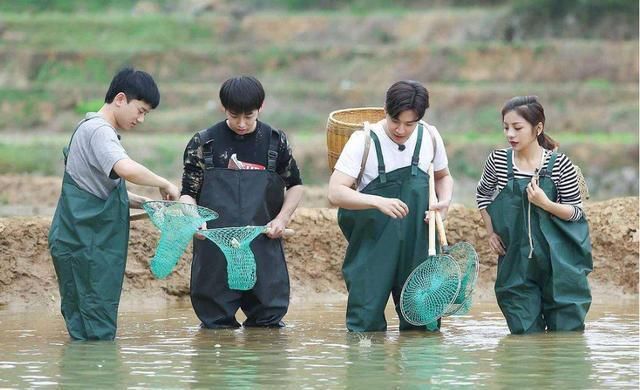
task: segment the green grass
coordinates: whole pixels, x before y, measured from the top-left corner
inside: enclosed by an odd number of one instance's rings
[[[620,132],[616,133],[601,132],[579,133],[553,133],[549,134],[554,140],[558,141],[561,145],[587,144],[606,145],[633,145],[638,143],[638,134]],[[504,136],[500,130],[490,133],[471,132],[459,133],[446,133],[444,137],[446,144],[471,144],[494,145],[498,147],[501,145],[508,146]]]
[[[3,89],[0,95],[0,128],[13,127],[14,129],[16,125],[26,127],[30,127],[38,123],[43,111],[46,106],[53,107],[53,96],[49,91],[37,88],[26,91],[14,89]]]
[[[130,10],[133,3],[129,0],[20,0],[18,1],[6,1],[0,2],[0,11],[7,12],[27,12],[31,13],[52,12],[52,11],[65,13],[86,12],[102,12],[114,9],[125,10]],[[155,2],[161,5],[168,2],[162,1],[155,0]]]
[[[51,144],[35,141],[27,144],[23,143],[16,144],[0,141],[0,173],[4,174],[25,173],[35,173],[41,175],[50,175],[59,174],[62,170],[57,168],[62,164],[62,151],[63,144]]]
[[[233,2],[239,7],[249,10],[258,10],[262,12],[270,10],[293,12],[328,12],[347,11],[365,14],[375,12],[407,12],[412,9],[425,7],[424,2],[419,0],[331,0],[325,1],[291,0],[273,0],[266,2],[262,0],[237,0]],[[135,3],[129,0],[20,0],[0,2],[0,12],[27,12],[33,14],[45,12],[55,12],[69,14],[80,12],[100,13],[131,12],[134,7]],[[481,2],[464,0],[448,0],[449,5],[454,6],[485,5],[503,4],[506,0],[485,0]],[[174,8],[179,2],[168,0],[154,0],[146,2],[157,5],[160,10]],[[189,8],[182,9],[178,7],[174,12],[186,12]],[[442,5],[448,2],[438,1]]]
[[[79,102],[75,105],[74,110],[77,114],[82,115],[88,112],[97,112],[102,107],[104,103],[104,99],[89,99],[91,100],[86,100]]]
[[[61,149],[68,143],[68,134],[12,135],[0,135],[0,174],[17,174],[60,175],[63,168]],[[132,158],[144,164],[161,175],[173,178],[181,175],[183,150],[193,134],[131,134],[123,133],[123,144]],[[477,162],[487,156],[475,156],[496,147],[507,147],[506,142],[500,132],[493,134],[481,134],[470,132],[457,134],[445,134],[445,141],[450,154],[451,169],[458,175],[474,177],[481,168]],[[319,142],[324,142],[324,138],[312,133],[304,133],[295,135],[294,152],[303,168],[303,172],[310,182],[318,182],[316,176],[324,178],[327,172],[315,172],[312,166],[318,166],[314,159],[323,159],[322,166],[326,157]],[[601,148],[606,146],[627,148],[638,144],[637,135],[621,133],[597,133],[588,135],[576,134],[562,134],[554,135],[564,148],[572,145],[595,146]],[[621,164],[633,164],[622,159]],[[472,150],[483,152],[471,153]]]
[[[100,52],[118,50],[134,52],[154,50],[160,51],[169,48],[181,47],[187,43],[191,47],[205,47],[210,39],[215,38],[214,20],[197,22],[193,18],[164,15],[100,14],[65,14],[47,13],[45,14],[1,14],[0,19],[8,30],[23,34],[24,38],[16,42],[1,42],[0,46],[65,50],[71,51],[92,50]]]

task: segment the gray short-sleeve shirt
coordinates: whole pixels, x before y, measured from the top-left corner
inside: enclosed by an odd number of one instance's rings
[[[84,121],[77,129],[71,143],[67,160],[66,171],[78,185],[82,189],[102,199],[106,199],[118,185],[121,179],[116,177],[115,179],[110,177],[114,164],[121,159],[129,158],[121,144],[116,129],[97,113],[87,113]]]

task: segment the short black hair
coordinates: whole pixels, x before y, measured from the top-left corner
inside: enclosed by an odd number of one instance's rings
[[[265,98],[265,92],[261,83],[255,77],[249,76],[238,76],[227,79],[220,88],[219,95],[222,105],[225,109],[235,113],[248,113],[261,108]]]
[[[426,110],[429,106],[429,97],[427,89],[419,82],[411,80],[405,80],[394,83],[387,91],[386,95],[385,108],[388,115],[396,120],[403,111],[412,110],[417,114],[418,119],[422,119]]]
[[[143,101],[147,103],[154,109],[159,105],[160,99],[160,94],[157,86],[151,75],[141,70],[136,70],[130,67],[125,67],[119,71],[113,78],[105,97],[105,103],[112,103],[116,95],[121,92],[125,94],[128,102],[135,99]]]

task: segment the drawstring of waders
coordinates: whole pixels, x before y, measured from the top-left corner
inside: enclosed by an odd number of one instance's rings
[[[531,203],[529,200],[528,205],[527,217],[528,221],[528,235],[530,250],[528,257],[528,259],[531,259],[533,254],[534,249],[532,236],[531,231]],[[539,173],[544,163],[545,156],[545,152],[543,149],[539,168],[536,168],[533,175],[532,180],[535,180],[537,186],[539,184]]]
[[[530,259],[532,258],[534,247],[533,248],[533,243],[531,231],[531,204],[529,201],[528,206],[528,236],[530,248],[530,251],[528,257]]]

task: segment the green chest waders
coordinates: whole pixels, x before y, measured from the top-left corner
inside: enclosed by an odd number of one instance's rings
[[[584,216],[578,221],[565,221],[528,202],[526,187],[531,179],[515,179],[513,172],[513,153],[510,148],[507,154],[508,174],[508,183],[487,209],[495,232],[499,235],[506,247],[506,254],[498,258],[498,267],[495,288],[496,297],[511,332],[515,334],[542,332],[546,330],[584,330],[584,320],[591,303],[591,295],[587,277],[592,269],[591,247],[588,225]],[[555,200],[557,196],[556,188],[551,178],[552,171],[557,155],[553,152],[546,169],[541,170],[539,184],[550,200]]]
[[[129,232],[129,208],[127,190],[123,179],[106,200],[96,197],[79,187],[65,170],[60,196],[50,229],[48,238],[50,251],[58,280],[61,299],[61,310],[70,336],[77,340],[111,340],[115,338],[117,323],[117,315],[123,280],[127,255]],[[67,155],[65,150],[65,165]]]
[[[420,148],[423,134],[423,125],[418,128],[418,138],[411,165],[386,173],[380,142],[374,132],[370,133],[377,153],[379,175],[360,192],[390,198],[397,198],[406,203],[409,209],[408,215],[401,219],[392,219],[376,209],[358,210],[338,209],[338,223],[347,241],[348,245],[342,270],[348,292],[348,301],[346,319],[348,330],[357,332],[386,330],[387,325],[384,313],[385,307],[391,292],[400,321],[400,329],[427,329],[423,327],[416,327],[405,321],[401,314],[399,306],[402,287],[407,277],[427,256],[427,225],[424,221],[425,212],[428,208],[428,174],[418,168]]]

